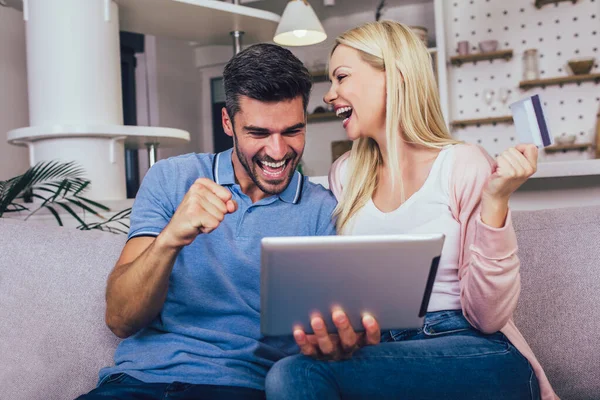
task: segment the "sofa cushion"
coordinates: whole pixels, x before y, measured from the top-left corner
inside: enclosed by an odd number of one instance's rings
[[[99,369],[113,363],[114,350],[118,341],[104,323],[105,302],[104,298],[106,278],[115,263],[126,240],[125,236],[95,231],[83,232],[75,229],[0,218],[1,257],[0,262],[0,355],[0,399],[31,400],[71,399],[92,389],[97,383]]]
[[[522,290],[515,317],[515,322],[536,354],[556,392],[562,399],[592,399],[600,395],[600,208],[596,207],[567,208],[527,212],[513,212],[513,221],[517,233],[521,263]]]
[[[0,399],[23,400],[72,399],[96,386],[98,369],[113,363],[113,353],[119,340],[103,324],[105,279],[117,259],[125,240],[125,236],[96,232],[82,232],[78,230],[0,218],[0,360]],[[600,206],[513,213],[514,225],[517,232],[521,262],[522,290],[515,321],[538,357],[557,393],[564,399],[594,399],[600,392],[600,273]]]

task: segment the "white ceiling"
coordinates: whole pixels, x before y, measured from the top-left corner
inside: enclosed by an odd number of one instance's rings
[[[337,16],[343,16],[356,13],[370,11],[375,15],[376,9],[381,0],[334,0],[336,6],[324,6],[324,0],[307,0],[311,5],[320,19],[324,19]],[[283,13],[286,5],[289,0],[240,0],[240,4],[246,6],[273,12],[279,15]],[[385,0],[385,8],[395,7],[404,5],[415,4],[430,3],[434,0]],[[2,0],[9,6],[17,9],[22,10],[22,0]],[[222,0],[220,1],[233,2],[232,0]]]
[[[335,0],[335,6],[328,7],[323,5],[324,0],[307,0],[311,5],[320,19],[324,19],[336,16],[343,16],[360,12],[372,11],[374,20],[376,9],[381,0]],[[279,15],[283,13],[288,0],[243,0],[239,3],[245,6],[258,8],[264,10],[273,12]],[[430,3],[434,0],[385,0],[385,7],[388,8],[411,4]]]

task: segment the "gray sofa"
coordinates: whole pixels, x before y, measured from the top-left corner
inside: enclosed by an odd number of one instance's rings
[[[113,353],[118,341],[104,325],[104,292],[106,277],[114,264],[125,241],[125,237],[97,232],[89,232],[0,218],[0,399],[21,400],[72,399],[94,387],[99,368],[112,363]],[[600,207],[590,207],[514,213],[522,263],[522,292],[515,320],[538,356],[557,392],[564,399],[600,399]]]

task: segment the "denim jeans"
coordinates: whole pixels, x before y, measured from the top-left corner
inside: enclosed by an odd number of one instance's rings
[[[361,348],[350,359],[341,361],[320,361],[301,355],[287,357],[277,362],[267,375],[266,384],[267,400],[320,399],[462,399],[503,399],[539,399],[539,387],[537,379],[529,363],[501,332],[488,335],[482,333],[471,326],[459,310],[427,313],[422,329],[383,332],[381,344]]]
[[[178,382],[170,383],[145,383],[126,374],[120,373],[111,376],[88,394],[80,396],[75,400],[106,400],[110,399],[129,400],[160,400],[164,399],[185,400],[265,400],[265,392],[258,390],[249,388],[226,386],[200,385],[190,384]]]

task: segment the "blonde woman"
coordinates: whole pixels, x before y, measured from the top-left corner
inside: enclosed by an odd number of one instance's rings
[[[338,233],[347,235],[393,233],[443,233],[447,236],[423,329],[380,332],[377,322],[367,315],[362,320],[366,333],[355,334],[342,310],[333,310],[332,317],[338,329],[338,335],[328,335],[320,318],[311,320],[314,336],[296,329],[294,336],[303,354],[280,360],[268,373],[266,386],[268,399],[487,399],[552,399],[556,397],[539,363],[512,320],[520,289],[519,261],[516,254],[517,244],[508,204],[509,196],[536,171],[538,149],[531,145],[522,145],[506,150],[494,162],[481,147],[459,143],[451,137],[443,120],[429,53],[416,36],[404,25],[388,21],[366,24],[339,36],[331,53],[329,69],[332,85],[324,100],[334,106],[353,145],[352,150],[334,164],[330,173],[330,186],[339,202],[336,211]]]

